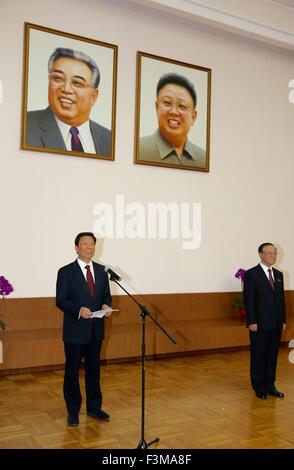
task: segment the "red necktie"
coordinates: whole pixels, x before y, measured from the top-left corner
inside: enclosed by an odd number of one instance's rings
[[[271,286],[273,290],[275,290],[275,286],[274,281],[272,274],[272,270],[270,269],[268,269],[269,277],[269,281]]]
[[[71,143],[72,151],[75,151],[84,152],[81,142],[78,135],[79,134],[79,130],[75,127],[71,127],[70,130],[71,135],[72,133]]]
[[[87,271],[87,275],[86,273],[87,278],[87,282],[91,298],[93,299],[94,297],[94,290],[95,286],[92,274],[89,265],[86,265],[85,268]]]

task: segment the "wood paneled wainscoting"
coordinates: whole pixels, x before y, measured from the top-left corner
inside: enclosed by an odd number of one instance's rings
[[[147,316],[146,323],[146,355],[155,357],[169,354],[178,355],[195,351],[248,346],[248,331],[232,306],[237,292],[221,293],[148,294],[136,298],[146,306],[154,317],[176,338],[177,344],[172,344],[156,325]],[[0,366],[0,375],[21,372],[34,368],[50,369],[54,366],[62,366],[64,362],[62,335],[62,313],[55,306],[55,298],[20,298],[18,299],[1,299],[0,304],[0,316],[9,325],[6,331],[0,331],[0,339],[3,344],[3,362]],[[113,308],[118,308],[119,312],[113,313],[112,317],[106,320],[106,335],[102,350],[102,359],[113,362],[138,358],[141,353],[141,317],[138,308],[126,295],[113,296]],[[286,291],[288,329],[283,333],[283,342],[294,338],[294,316],[292,306],[294,302],[294,291]]]

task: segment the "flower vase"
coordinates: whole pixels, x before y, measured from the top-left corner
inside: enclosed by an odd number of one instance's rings
[[[5,306],[4,301],[5,303],[5,297],[3,296],[1,297],[0,298],[0,333],[1,331],[1,330],[5,330],[6,326],[7,326],[2,317],[3,317],[3,312],[5,312]]]
[[[245,307],[239,307],[239,314],[242,321],[245,321],[246,319],[246,314]]]

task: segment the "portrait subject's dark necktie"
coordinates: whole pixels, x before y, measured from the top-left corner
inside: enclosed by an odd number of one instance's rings
[[[72,151],[75,151],[84,152],[81,142],[78,136],[79,132],[79,130],[75,127],[71,127],[70,130],[71,136],[72,134],[71,141],[71,145]]]
[[[272,272],[272,270],[270,269],[268,269],[269,277],[269,281],[271,286],[273,290],[275,290],[275,286],[273,277]]]
[[[94,290],[95,286],[93,277],[91,272],[90,267],[89,265],[86,265],[85,268],[87,271],[86,278],[87,276],[87,282],[91,298],[93,299],[94,297]]]

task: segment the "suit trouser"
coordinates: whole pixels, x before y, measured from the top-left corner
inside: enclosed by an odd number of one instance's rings
[[[85,376],[86,402],[86,407],[88,412],[95,412],[101,409],[102,399],[102,395],[100,385],[100,353],[102,341],[97,342],[95,335],[94,328],[89,342],[85,344],[80,344],[64,343],[64,348],[66,360],[65,367],[63,392],[68,413],[75,416],[78,415],[81,407],[82,399],[79,382],[79,371],[82,358],[84,358]]]
[[[251,383],[254,390],[259,393],[264,393],[267,391],[271,391],[275,388],[274,383],[276,379],[276,368],[282,329],[278,328],[273,330],[253,332],[249,329],[250,339],[250,369]]]

